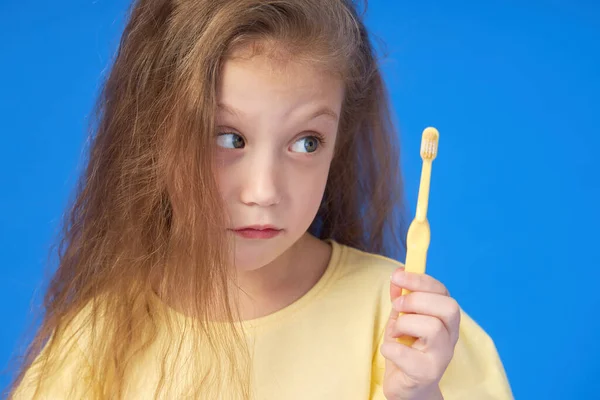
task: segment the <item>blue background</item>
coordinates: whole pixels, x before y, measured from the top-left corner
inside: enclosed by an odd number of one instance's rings
[[[419,148],[421,129],[431,125],[440,129],[439,155],[434,164],[429,215],[432,227],[428,272],[444,282],[461,304],[495,339],[517,399],[592,399],[600,394],[600,347],[598,338],[599,264],[595,256],[600,199],[598,119],[600,108],[600,4],[592,1],[481,2],[433,1],[370,1],[367,22],[373,33],[387,43],[387,57],[382,62],[403,139],[403,165],[410,210],[414,210],[420,169]],[[128,1],[76,0],[53,2],[26,0],[0,0],[0,136],[3,150],[0,159],[0,368],[4,368],[28,320],[33,298],[39,299],[47,250],[80,168],[88,117],[101,80],[117,46]],[[0,376],[0,387],[9,383],[7,374]]]

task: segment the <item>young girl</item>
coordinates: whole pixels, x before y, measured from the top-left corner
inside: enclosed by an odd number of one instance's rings
[[[441,283],[430,276],[409,274],[391,256],[402,247],[402,195],[396,134],[390,121],[384,85],[363,23],[350,0],[139,0],[134,4],[117,56],[98,104],[98,115],[87,168],[81,180],[59,247],[60,262],[45,299],[46,314],[9,394],[14,399],[377,399],[506,399],[513,398],[493,342],[459,307]],[[411,348],[395,340],[404,334],[419,338]],[[413,291],[400,297],[401,288]]]

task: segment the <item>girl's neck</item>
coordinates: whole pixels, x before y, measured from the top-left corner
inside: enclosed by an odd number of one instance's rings
[[[254,319],[271,314],[288,306],[303,296],[315,285],[325,272],[331,256],[331,246],[307,233],[283,254],[272,262],[255,271],[238,273],[238,287],[240,318],[244,320]]]
[[[240,320],[250,320],[271,314],[288,306],[306,294],[321,278],[328,266],[332,251],[329,244],[307,233],[277,259],[255,271],[238,273],[238,286],[231,286],[231,304],[234,308],[237,299]],[[160,286],[160,278],[155,276],[151,281],[153,289],[157,296],[171,308],[190,317],[194,317],[185,312],[183,304],[189,304],[188,299],[181,298],[181,291],[173,291],[169,295],[165,293],[166,288]]]

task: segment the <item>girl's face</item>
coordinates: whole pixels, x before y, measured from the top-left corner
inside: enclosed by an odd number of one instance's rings
[[[235,56],[224,63],[218,92],[217,133],[216,141],[217,177],[220,191],[226,203],[230,220],[227,232],[235,242],[235,262],[238,269],[246,271],[256,270],[278,258],[306,233],[319,208],[333,155],[344,92],[342,82],[331,75],[292,61],[283,63],[262,55],[241,58]],[[256,238],[256,231],[238,232],[241,227],[269,225],[280,231],[272,238]]]

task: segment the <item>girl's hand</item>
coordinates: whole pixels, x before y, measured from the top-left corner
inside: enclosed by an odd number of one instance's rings
[[[393,308],[386,328],[384,342],[381,347],[381,354],[387,359],[383,385],[383,392],[388,400],[424,400],[443,399],[439,387],[440,380],[452,358],[458,337],[460,318],[460,308],[456,301],[451,297],[443,284],[430,276],[405,272],[402,267],[393,273],[390,288],[390,294]],[[406,335],[419,338],[411,347],[398,343],[396,338]],[[401,296],[402,288],[409,289],[412,293]],[[400,316],[399,312],[406,313]]]

